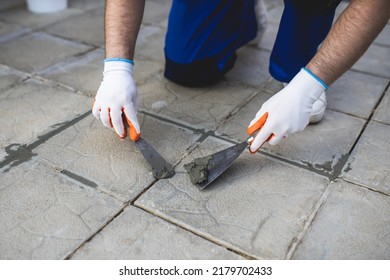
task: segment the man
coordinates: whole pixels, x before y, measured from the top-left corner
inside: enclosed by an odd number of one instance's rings
[[[256,152],[266,140],[270,145],[276,145],[284,137],[303,130],[309,122],[319,122],[325,111],[326,103],[325,92],[329,86],[354,64],[366,50],[388,21],[390,16],[390,0],[353,0],[332,27],[335,9],[341,0],[284,0],[285,7],[270,60],[270,73],[277,80],[286,83],[286,87],[265,102],[249,125],[247,132],[251,135],[258,132],[250,147],[250,152]],[[250,0],[173,0],[169,18],[165,49],[166,65],[164,74],[166,78],[184,86],[202,86],[210,84],[220,79],[233,67],[236,57],[235,50],[255,39],[261,11],[260,1]],[[105,25],[106,39],[106,55],[103,81],[97,93],[93,107],[93,114],[108,127],[112,127],[121,138],[127,137],[122,118],[123,113],[129,125],[130,138],[135,142],[139,138],[140,130],[137,118],[138,97],[133,76],[133,59],[136,40],[143,14],[144,0],[107,0]],[[321,48],[317,51],[318,47],[323,41]]]

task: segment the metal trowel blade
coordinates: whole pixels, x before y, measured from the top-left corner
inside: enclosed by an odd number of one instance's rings
[[[211,154],[212,158],[209,162],[208,167],[208,180],[204,182],[197,184],[200,189],[204,189],[228,168],[234,161],[248,146],[248,141],[243,142],[235,145],[224,150],[218,152],[212,155]]]
[[[158,179],[170,178],[171,177],[175,174],[173,167],[153,148],[150,144],[140,137],[135,143],[137,147],[141,152],[146,161],[147,161],[152,168],[152,172],[155,178]]]

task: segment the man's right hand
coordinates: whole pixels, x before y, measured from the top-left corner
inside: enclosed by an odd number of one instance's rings
[[[92,109],[92,113],[96,118],[101,120],[104,125],[109,128],[113,128],[120,138],[125,138],[127,134],[125,125],[122,119],[126,119],[129,129],[130,138],[134,141],[138,141],[140,134],[140,128],[137,115],[139,100],[135,83],[133,77],[133,64],[123,60],[106,59],[104,65],[103,80],[96,94]],[[122,118],[122,114],[124,114],[124,118]]]

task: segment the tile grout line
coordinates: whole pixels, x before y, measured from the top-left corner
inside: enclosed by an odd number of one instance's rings
[[[298,246],[303,239],[306,234],[309,230],[315,219],[321,207],[330,193],[332,181],[339,179],[348,182],[348,181],[340,177],[342,173],[343,168],[348,160],[352,152],[359,141],[366,128],[370,122],[377,108],[383,99],[385,94],[390,87],[390,82],[389,82],[371,113],[358,136],[357,137],[349,152],[347,157],[341,160],[345,163],[340,166],[340,170],[334,170],[333,179],[327,187],[314,208],[309,217],[305,223],[303,228],[296,238],[294,238],[289,246],[289,251],[287,252],[286,259],[291,259],[293,256]],[[355,185],[366,188],[366,189],[380,193],[389,196],[387,194],[377,191],[371,189],[354,183]]]
[[[158,218],[168,223],[184,230],[209,242],[225,249],[243,257],[247,259],[252,260],[258,259],[258,258],[247,253],[233,246],[229,248],[230,243],[226,242],[221,242],[221,243],[209,239],[205,236],[191,229],[191,226],[187,227],[184,225],[178,224],[173,221],[168,219],[162,215],[157,214],[150,211],[146,208],[133,204],[132,205],[132,206],[152,215],[153,216]]]
[[[390,197],[390,194],[388,194],[379,190],[374,189],[361,183],[355,182],[347,178],[341,178],[340,176],[339,180],[341,180],[345,182],[367,190],[370,191],[383,195]]]
[[[289,244],[287,253],[285,259],[290,260],[291,260],[298,246],[301,242],[312,225],[323,204],[329,195],[332,186],[332,182],[330,182],[326,187],[324,191],[318,200],[314,205],[306,221],[305,221],[302,229],[296,237],[294,237],[290,244]]]
[[[55,127],[54,129],[42,135],[37,136],[37,140],[29,144],[11,144],[4,148],[7,154],[1,162],[0,160],[0,170],[6,167],[9,167],[2,172],[8,172],[12,168],[30,160],[38,154],[33,154],[33,150],[43,144],[50,139],[55,136],[77,123],[87,117],[90,113],[90,111],[86,112],[78,115],[74,118],[68,121],[62,123],[56,124],[50,127]]]

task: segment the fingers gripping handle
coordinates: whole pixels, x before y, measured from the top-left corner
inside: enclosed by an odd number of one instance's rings
[[[273,136],[274,138],[274,134],[267,135],[263,135],[262,130],[265,124],[268,117],[268,112],[265,112],[255,123],[248,127],[247,131],[250,136],[251,134],[251,137],[247,139],[247,141],[250,146],[249,151],[253,154],[255,154],[265,142],[269,141]],[[261,143],[257,148],[257,149],[253,150],[251,149],[252,145],[259,141],[261,138],[264,140],[260,140]],[[254,134],[257,132],[256,136]]]

